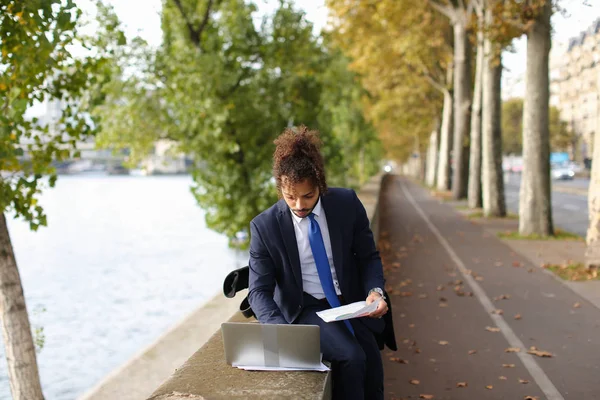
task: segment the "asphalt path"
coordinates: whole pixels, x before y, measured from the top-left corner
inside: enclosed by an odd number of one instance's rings
[[[389,176],[384,179],[380,208],[380,234],[379,245],[383,259],[399,351],[384,350],[385,396],[388,400],[428,399],[441,400],[504,399],[573,400],[600,399],[598,348],[600,344],[600,310],[586,302],[580,296],[512,250],[498,238],[486,232],[481,226],[463,218],[449,205],[432,198],[428,191],[402,178]]]

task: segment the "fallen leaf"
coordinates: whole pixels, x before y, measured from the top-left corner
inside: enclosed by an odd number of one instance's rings
[[[504,376],[499,376],[499,379],[502,380],[506,380],[508,379]]]
[[[471,355],[476,354],[477,352],[477,350],[469,350],[468,354]]]
[[[488,385],[487,384],[486,389],[491,390],[493,389],[493,386],[492,385]]]
[[[514,317],[515,320],[521,320],[522,318],[521,314],[516,314]]]
[[[402,297],[408,297],[412,296],[412,292],[401,292],[400,295]]]
[[[511,296],[508,294],[502,294],[502,295],[495,297],[494,300],[499,300],[510,299]]]
[[[441,302],[445,302],[448,300],[444,297],[440,297],[439,300]]]
[[[521,263],[517,261],[513,261],[512,265],[514,266],[512,267],[520,267],[522,264]]]
[[[542,357],[553,357],[553,354],[549,352],[545,351],[541,351],[536,348],[535,346],[531,346],[528,352],[526,353]]]
[[[439,303],[439,307],[448,307],[448,304],[446,303]]]
[[[445,287],[444,285],[441,285],[437,286],[436,290],[438,291],[442,291],[446,288]]]
[[[456,385],[457,388],[463,388],[468,386],[467,382],[458,382]]]
[[[429,394],[420,394],[419,398],[429,400],[434,399],[434,396]]]
[[[502,364],[502,367],[507,368],[514,368],[515,366],[515,364]]]
[[[415,348],[414,353],[419,354],[421,353],[421,350],[419,348]]]
[[[582,305],[578,302],[576,302],[573,306],[573,308],[580,308],[581,306]]]
[[[527,384],[530,382],[527,380],[519,379],[519,382],[522,384]]]
[[[420,381],[416,379],[413,379],[408,382],[414,385],[416,385],[420,384]]]
[[[501,329],[487,326],[485,329],[486,330],[490,332],[499,332],[500,330]]]
[[[409,324],[409,328],[414,328],[415,326],[415,324]]]
[[[443,340],[438,342],[440,343],[438,344],[443,345],[447,345],[450,343],[447,341]]]
[[[514,347],[510,347],[506,349],[505,348],[505,352],[509,353],[513,353],[520,352],[521,350],[520,348]]]
[[[504,313],[502,309],[497,309],[491,312],[494,314],[500,315],[504,315],[502,314]]]
[[[475,280],[480,281],[484,281],[484,278],[480,276],[477,276],[475,279]]]
[[[539,397],[535,396],[527,396],[523,399],[526,400],[539,400]]]
[[[393,358],[390,358],[390,361],[396,362],[402,364],[406,364],[410,363],[406,360],[399,358],[395,357],[391,357]]]
[[[436,359],[432,358],[428,361],[435,363],[436,361]]]
[[[418,297],[421,299],[427,298],[428,297],[427,294],[420,294]]]

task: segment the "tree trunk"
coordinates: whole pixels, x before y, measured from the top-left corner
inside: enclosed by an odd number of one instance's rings
[[[39,376],[35,350],[23,292],[20,278],[4,214],[0,214],[0,314],[2,323],[11,392],[14,400],[38,400],[43,398]]]
[[[482,160],[481,125],[482,81],[483,75],[484,45],[484,34],[483,29],[484,23],[483,10],[478,10],[477,12],[479,23],[479,27],[477,35],[477,52],[475,78],[471,119],[470,146],[469,178],[468,185],[468,206],[473,209],[482,207],[482,175],[481,166]]]
[[[589,223],[586,240],[587,246],[585,254],[585,263],[588,268],[593,267],[600,268],[600,162],[592,162],[591,174],[588,192]],[[592,160],[600,160],[600,141],[598,132],[600,132],[600,119],[597,119],[596,133],[593,137],[593,151]],[[597,81],[600,88],[600,73],[598,73]],[[600,104],[599,102],[597,108],[600,113]]]
[[[471,51],[466,28],[466,17],[460,19],[454,23],[454,125],[453,152],[452,197],[456,200],[466,198],[468,190],[468,171],[469,125],[470,121],[472,88],[471,81]]]
[[[453,100],[451,92],[447,90],[444,93],[444,100],[442,122],[440,136],[439,157],[437,171],[437,189],[441,191],[449,191],[451,186],[450,177],[450,144],[452,141],[452,130]]]
[[[431,132],[429,143],[427,156],[426,175],[426,185],[429,187],[433,187],[435,183],[437,164],[438,158],[439,128],[439,124],[440,123],[436,122],[436,128]]]
[[[483,210],[485,216],[504,217],[506,212],[502,163],[501,99],[501,82],[502,72],[501,49],[488,38],[485,38],[484,50],[483,95],[482,135],[483,151],[482,157],[483,171]],[[485,12],[486,27],[493,23],[493,10],[489,7]]]
[[[526,81],[523,116],[523,167],[520,191],[519,222],[519,234],[524,235],[536,234],[544,236],[553,235],[549,155],[550,151],[549,138],[549,53],[551,45],[551,30],[550,19],[552,11],[550,1],[547,0],[527,33],[527,58]]]

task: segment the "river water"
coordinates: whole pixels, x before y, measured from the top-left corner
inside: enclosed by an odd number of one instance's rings
[[[198,207],[189,189],[193,181],[189,177],[79,176],[60,177],[55,188],[44,192],[41,202],[48,216],[48,226],[32,233],[24,222],[10,219],[9,228],[21,276],[32,327],[43,328],[45,344],[37,356],[44,393],[48,400],[75,399],[199,306],[220,292],[224,276],[231,270],[247,264],[247,252],[237,252],[228,248],[226,238],[206,228],[203,211]],[[3,342],[0,339],[0,399],[11,399]]]

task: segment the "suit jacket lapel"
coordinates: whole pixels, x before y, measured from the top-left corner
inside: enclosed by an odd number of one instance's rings
[[[335,205],[330,202],[331,199],[326,195],[321,197],[322,206],[325,211],[329,233],[331,243],[334,266],[341,287],[343,282],[342,249],[342,236],[339,221],[340,216],[337,215]]]
[[[280,200],[278,204],[279,206],[279,212],[277,215],[279,226],[285,247],[286,248],[293,274],[300,289],[303,290],[302,279],[302,275],[296,238],[291,214],[287,206],[283,200]]]

